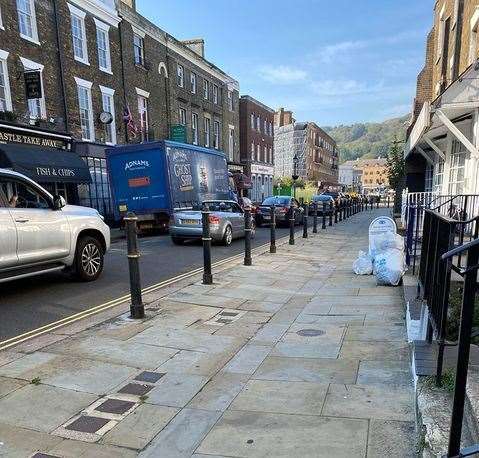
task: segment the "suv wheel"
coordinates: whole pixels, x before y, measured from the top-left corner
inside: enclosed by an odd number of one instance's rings
[[[104,259],[103,249],[99,241],[93,237],[87,236],[79,239],[77,243],[74,265],[75,276],[80,280],[86,282],[93,281],[97,279],[103,271]]]
[[[224,246],[230,246],[232,242],[233,238],[232,230],[231,226],[226,226],[223,238],[223,242]]]

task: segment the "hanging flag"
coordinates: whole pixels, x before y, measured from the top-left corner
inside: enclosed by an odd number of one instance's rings
[[[134,137],[136,137],[138,130],[132,116],[131,111],[128,105],[126,105],[124,109],[123,116],[123,120],[126,125],[128,130],[133,136]]]

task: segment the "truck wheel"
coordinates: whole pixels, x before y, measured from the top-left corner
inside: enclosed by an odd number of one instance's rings
[[[104,262],[104,256],[103,249],[100,243],[95,237],[86,236],[79,239],[77,243],[74,264],[74,276],[81,281],[87,282],[96,280],[99,277],[103,270]]]
[[[184,239],[176,237],[172,237],[172,240],[173,244],[178,245],[183,245],[184,243]]]
[[[226,246],[230,246],[232,242],[233,238],[232,230],[231,226],[226,226],[225,231],[223,237],[223,245]]]

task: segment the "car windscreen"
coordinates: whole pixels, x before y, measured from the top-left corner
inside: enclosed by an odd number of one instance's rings
[[[290,201],[290,199],[285,197],[269,197],[263,201],[262,205],[268,206],[275,205],[289,205]]]
[[[331,200],[332,197],[329,195],[328,195],[322,194],[324,195],[319,195],[313,196],[313,201],[317,201],[315,202],[322,201],[327,201]]]
[[[235,205],[231,202],[225,201],[216,201],[212,202],[206,202],[207,206],[208,204],[209,211],[216,212],[232,212],[233,210],[233,205]]]

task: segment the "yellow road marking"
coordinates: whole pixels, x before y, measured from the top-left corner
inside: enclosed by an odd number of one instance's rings
[[[14,346],[65,326],[110,309],[130,300],[130,294],[125,295],[83,311],[19,335],[0,342],[0,351]],[[188,278],[203,272],[203,267],[201,267],[149,286],[142,289],[142,294],[146,294],[151,293],[168,286],[174,283]],[[235,260],[240,259],[244,256],[244,253],[240,253],[216,262],[212,264],[212,268],[216,268]],[[269,242],[253,249],[252,252],[257,252],[269,247]],[[277,242],[287,239],[288,235],[279,239]]]

